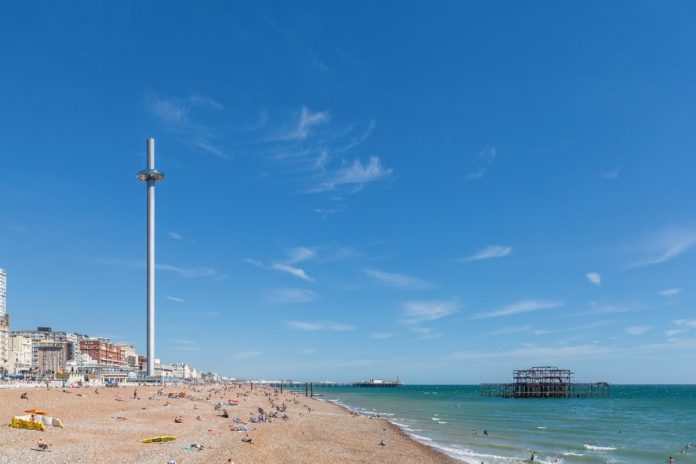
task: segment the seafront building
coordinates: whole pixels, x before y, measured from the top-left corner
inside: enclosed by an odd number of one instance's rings
[[[10,347],[9,351],[10,355],[8,370],[9,374],[25,374],[30,372],[32,368],[32,364],[33,344],[31,338],[25,335],[13,335],[9,337],[10,341]]]
[[[40,326],[35,330],[25,330],[11,331],[6,299],[7,293],[7,272],[0,268],[0,375],[4,378],[19,376],[46,379],[58,378],[72,381],[136,379],[144,375],[148,359],[139,355],[133,345],[113,342],[108,338],[94,337],[75,332],[63,331],[53,331],[51,327]],[[168,380],[198,380],[203,377],[200,371],[186,363],[162,364],[159,359],[155,359],[155,377]],[[207,379],[220,379],[216,374],[207,374]]]
[[[10,324],[9,315],[7,312],[6,293],[7,285],[7,274],[4,269],[0,268],[0,372],[8,372],[10,355],[9,339],[10,335]]]

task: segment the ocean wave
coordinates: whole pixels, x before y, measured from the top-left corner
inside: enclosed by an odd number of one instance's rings
[[[438,421],[438,424],[448,424],[448,422],[444,421]]]
[[[584,454],[570,451],[561,453],[562,455],[567,456],[573,456],[580,457],[584,456]]]
[[[618,449],[615,447],[605,447],[597,446],[589,444],[584,444],[585,449],[596,451],[613,451]]]

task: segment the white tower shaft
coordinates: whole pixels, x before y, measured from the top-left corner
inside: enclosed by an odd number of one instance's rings
[[[147,374],[150,378],[155,375],[155,180],[148,180],[147,183]],[[148,171],[155,170],[155,164],[154,160],[155,154],[154,139],[150,138],[147,141],[147,167]]]

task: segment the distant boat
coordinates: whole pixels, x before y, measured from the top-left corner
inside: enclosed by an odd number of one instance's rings
[[[401,386],[402,384],[398,377],[396,380],[392,380],[372,379],[365,381],[361,382],[357,382],[352,385],[355,387],[392,387]]]

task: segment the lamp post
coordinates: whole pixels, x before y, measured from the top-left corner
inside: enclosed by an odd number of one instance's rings
[[[164,179],[164,173],[155,169],[155,143],[153,138],[147,139],[147,169],[141,171],[137,173],[137,179],[147,184],[147,250],[146,252],[147,262],[147,376],[152,378],[155,374],[155,267],[155,184]]]

